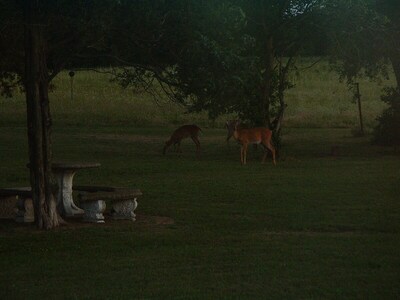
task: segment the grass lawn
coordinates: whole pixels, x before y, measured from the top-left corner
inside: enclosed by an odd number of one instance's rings
[[[233,141],[229,148],[224,141],[225,130],[203,128],[204,133],[200,138],[203,149],[201,157],[196,159],[193,143],[189,140],[182,142],[183,155],[169,152],[165,157],[161,155],[162,146],[173,128],[137,128],[133,126],[95,127],[56,124],[53,131],[55,160],[101,161],[101,168],[79,171],[75,177],[74,184],[109,185],[136,187],[144,192],[137,209],[137,222],[119,221],[88,225],[73,219],[70,225],[48,232],[38,231],[33,226],[17,224],[11,221],[0,221],[0,299],[35,299],[39,298],[90,299],[218,299],[222,298],[253,299],[355,299],[400,299],[400,155],[395,150],[371,146],[366,138],[353,138],[349,129],[284,129],[284,158],[274,167],[271,162],[261,165],[261,150],[249,150],[248,165],[241,167],[238,147]],[[22,126],[1,125],[0,130],[0,187],[24,186],[28,184],[26,128]],[[332,144],[339,147],[339,155],[335,157],[329,155]]]

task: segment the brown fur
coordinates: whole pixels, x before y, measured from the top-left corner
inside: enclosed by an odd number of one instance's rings
[[[247,155],[247,149],[249,144],[261,144],[272,152],[273,161],[274,165],[276,164],[275,157],[275,150],[271,143],[272,133],[270,129],[262,127],[255,128],[249,129],[238,129],[236,125],[233,136],[241,145],[241,163],[246,165]],[[265,148],[265,152],[262,161],[264,164],[268,151]]]
[[[226,140],[228,143],[231,137],[232,137],[235,130],[235,128],[241,129],[241,121],[239,120],[229,120],[226,122],[227,136]]]
[[[180,147],[181,140],[189,137],[192,139],[196,146],[197,152],[201,151],[200,143],[198,139],[198,135],[201,130],[197,125],[183,125],[174,131],[168,141],[167,140],[163,149],[163,153],[165,156],[167,148],[173,144],[175,147],[177,144],[177,152],[181,152]]]

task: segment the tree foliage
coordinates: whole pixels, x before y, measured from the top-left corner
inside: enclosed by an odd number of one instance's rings
[[[22,23],[17,20],[22,20],[22,12],[18,10],[15,2],[11,1],[0,1],[0,81],[0,96],[11,97],[12,91],[20,85],[21,81],[21,76],[23,72],[23,30]]]
[[[400,92],[398,88],[387,88],[381,98],[384,102],[388,104],[388,108],[378,118],[378,124],[374,131],[374,142],[381,145],[400,146]]]
[[[153,85],[149,84],[155,80],[172,99],[186,106],[189,111],[208,111],[211,119],[225,113],[237,113],[242,119],[258,125],[270,125],[270,114],[274,112],[273,105],[283,106],[283,92],[291,86],[287,79],[287,74],[295,64],[295,57],[316,40],[319,1],[314,0],[292,1],[185,1],[185,5],[166,5],[168,10],[160,9],[164,18],[162,30],[163,36],[171,38],[164,41],[160,38],[157,42],[165,57],[173,59],[161,66],[149,68],[151,61],[145,66],[132,63],[117,75],[123,85],[143,86],[148,89]],[[175,37],[169,36],[170,32],[179,34]],[[127,57],[122,53],[118,53],[117,57]],[[176,52],[174,57],[171,52],[172,48]],[[126,44],[126,38],[121,42]],[[173,48],[170,41],[174,41]],[[169,24],[171,18],[174,22]]]
[[[120,62],[116,73],[118,81],[124,86],[133,86],[156,94],[159,87],[174,101],[186,106],[189,111],[208,110],[211,117],[232,111],[229,99],[242,97],[243,93],[238,87],[243,85],[243,76],[240,76],[252,60],[241,54],[251,41],[242,36],[242,31],[244,19],[242,11],[230,5],[204,1],[187,1],[183,6],[181,1],[174,5],[164,3],[158,10],[149,9],[150,16],[146,18],[151,20],[148,31],[142,25],[141,32],[148,32],[141,40],[148,41],[149,45],[144,45],[143,49],[136,47],[137,35],[133,34],[137,30],[137,26],[128,22],[120,27],[114,27],[120,32],[131,35],[130,40],[114,34],[106,34],[114,39],[110,44],[119,46],[112,50],[112,55],[116,62]],[[133,51],[121,51],[121,49],[133,49]],[[148,34],[149,30],[154,30],[154,34]],[[128,1],[126,5],[134,5]]]
[[[66,66],[76,61],[80,54],[90,51],[90,42],[94,34],[90,27],[93,16],[88,12],[93,12],[95,2],[87,1],[76,1],[72,3],[68,1],[43,1],[39,0],[15,1],[1,0],[0,5],[1,10],[0,29],[2,33],[0,37],[0,53],[1,57],[0,68],[0,75],[1,93],[10,96],[15,87],[22,85],[26,95],[29,156],[30,175],[36,224],[39,228],[50,229],[56,227],[60,224],[61,219],[56,209],[55,184],[51,169],[52,163],[51,131],[52,121],[50,110],[50,101],[48,93],[50,81]]]
[[[331,55],[335,63],[336,69],[342,77],[350,84],[359,77],[366,76],[373,79],[382,76],[387,78],[391,67],[394,73],[397,86],[392,89],[384,89],[382,99],[390,106],[378,119],[379,124],[375,131],[375,141],[389,145],[397,143],[400,138],[397,118],[400,114],[398,102],[398,91],[400,84],[400,2],[393,0],[377,0],[373,1],[359,0],[348,1],[338,0],[330,3],[327,7],[327,12],[332,18],[330,34],[333,44]]]
[[[336,1],[328,2],[326,11],[327,17],[332,16],[328,32],[331,42],[330,54],[336,70],[340,75],[341,79],[344,79],[351,83],[358,77],[365,76],[373,78],[379,75],[387,76],[388,72],[387,67],[387,58],[383,54],[385,45],[383,33],[385,20],[376,11],[372,9],[372,2],[363,0],[347,1],[340,0]]]

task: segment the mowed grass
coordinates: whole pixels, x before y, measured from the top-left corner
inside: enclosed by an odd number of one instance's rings
[[[48,232],[37,231],[34,227],[7,221],[0,221],[0,299],[64,298],[73,299],[285,299],[342,299],[346,298],[395,299],[400,298],[400,202],[400,157],[396,149],[371,146],[367,138],[352,138],[349,129],[322,128],[318,129],[284,128],[282,160],[274,167],[271,162],[261,165],[261,150],[249,150],[248,165],[242,167],[239,162],[239,148],[234,142],[226,146],[224,129],[204,129],[200,140],[204,149],[200,158],[196,158],[194,145],[189,139],[183,142],[181,155],[172,152],[161,156],[162,145],[174,127],[99,126],[55,125],[54,130],[54,159],[101,162],[101,168],[79,171],[75,177],[75,184],[110,185],[136,187],[143,191],[137,211],[137,222],[107,220],[106,224],[83,225],[79,220],[70,220],[70,225]],[[1,186],[24,186],[28,184],[26,128],[22,126],[4,126],[0,127]],[[339,147],[339,156],[329,156],[332,144]]]
[[[354,139],[350,131],[358,126],[357,105],[351,102],[352,94],[330,69],[326,61],[307,69],[314,59],[303,59],[300,68],[305,70],[290,76],[296,86],[285,94],[289,106],[285,115],[282,159],[275,168],[271,162],[261,166],[261,150],[250,149],[247,167],[239,164],[239,148],[233,141],[229,147],[225,143],[224,121],[235,116],[222,116],[214,121],[209,121],[206,114],[185,114],[182,108],[163,99],[156,103],[152,97],[131,89],[123,90],[111,81],[108,75],[84,71],[77,71],[73,81],[74,93],[71,100],[69,72],[63,72],[56,77],[50,97],[53,120],[53,150],[55,160],[101,162],[101,168],[78,171],[73,183],[83,185],[108,185],[140,188],[143,192],[137,211],[137,222],[107,220],[106,224],[85,225],[78,219],[69,220],[69,225],[49,232],[38,231],[32,226],[0,219],[0,299],[72,298],[81,299],[221,299],[276,299],[349,298],[398,299],[400,295],[400,235],[400,184],[400,159],[398,150],[371,146],[368,137]],[[29,184],[25,102],[23,94],[17,93],[13,99],[0,99],[0,187],[25,186]],[[169,152],[165,157],[161,155],[163,144],[175,127],[186,123],[196,123],[203,128],[201,158],[196,158],[191,140],[183,141],[183,155]],[[394,84],[392,79],[379,83],[360,80],[364,120],[368,132],[375,124],[375,119],[385,107],[379,99],[382,87]],[[339,147],[339,156],[330,156],[331,146]]]

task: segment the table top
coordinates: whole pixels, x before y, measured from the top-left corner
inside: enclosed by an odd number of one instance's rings
[[[52,165],[52,169],[55,170],[76,169],[95,168],[99,167],[102,165],[100,163],[90,162],[53,162]]]
[[[32,197],[32,194],[31,187],[18,187],[14,188],[4,188],[0,189],[0,196],[4,197],[18,195],[28,197]]]
[[[73,169],[92,168],[96,168],[101,166],[101,164],[100,163],[92,162],[63,162],[57,161],[52,163],[52,169]],[[25,166],[28,168],[30,168],[30,163],[29,163]]]

